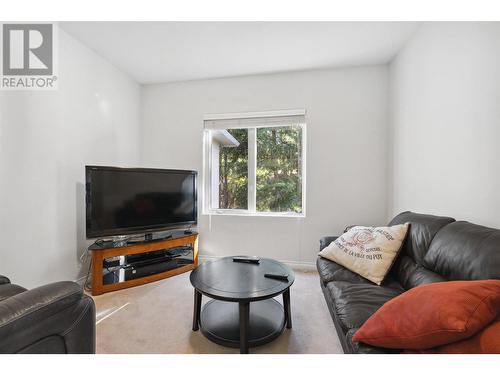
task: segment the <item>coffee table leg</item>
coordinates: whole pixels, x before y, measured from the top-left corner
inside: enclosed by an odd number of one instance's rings
[[[193,331],[197,331],[199,329],[199,325],[201,308],[202,294],[198,291],[195,288],[194,293],[194,306],[193,321],[193,325],[192,329]]]
[[[239,302],[239,313],[240,335],[240,354],[248,354],[248,342],[249,320],[249,306],[250,306],[248,302]]]
[[[290,302],[290,289],[287,289],[283,294],[284,311],[286,323],[286,327],[289,329],[293,328],[292,327],[291,313]]]

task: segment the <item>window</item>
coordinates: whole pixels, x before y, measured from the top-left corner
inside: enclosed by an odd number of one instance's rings
[[[241,214],[260,215],[305,216],[305,111],[278,111],[269,113],[257,113],[218,115],[206,116],[204,123],[205,131],[204,140],[205,144],[204,181],[204,212],[210,214]]]

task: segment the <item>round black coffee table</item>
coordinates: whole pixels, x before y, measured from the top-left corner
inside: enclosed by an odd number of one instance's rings
[[[287,329],[292,327],[290,308],[290,287],[294,281],[294,273],[289,267],[277,261],[262,257],[259,264],[244,263],[234,262],[231,256],[217,260],[201,264],[190,274],[190,280],[194,288],[194,307],[193,330],[197,331],[200,327],[203,334],[212,341],[223,346],[239,347],[241,353],[248,353],[248,348],[264,344],[273,340],[281,334],[286,324]],[[277,280],[264,277],[265,273],[279,273],[288,275],[288,280]],[[202,294],[213,299],[201,308]],[[271,298],[283,294],[283,305]]]

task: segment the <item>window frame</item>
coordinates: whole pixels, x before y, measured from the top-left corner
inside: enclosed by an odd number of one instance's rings
[[[300,126],[302,139],[301,148],[301,172],[302,194],[301,198],[302,208],[302,212],[298,213],[292,212],[259,212],[256,208],[256,182],[257,160],[257,129],[273,127],[269,125],[243,127],[248,130],[248,192],[247,209],[223,209],[211,207],[213,162],[212,153],[212,140],[211,133],[213,129],[203,128],[203,179],[202,183],[203,189],[202,215],[242,216],[283,217],[291,217],[300,218],[306,217],[306,159],[307,127],[306,110],[296,110],[235,113],[217,114],[205,115],[203,121],[231,119],[246,119],[272,117],[297,116],[303,116],[306,120],[297,126]],[[274,127],[284,127],[282,125]]]

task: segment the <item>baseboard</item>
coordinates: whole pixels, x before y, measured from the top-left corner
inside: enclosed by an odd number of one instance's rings
[[[316,270],[316,268],[315,263],[311,262],[302,262],[296,261],[282,260],[276,259],[279,261],[287,265],[293,269],[298,270],[308,271],[312,271]],[[199,259],[200,263],[216,260],[224,257],[225,256],[203,255],[199,255]]]
[[[289,261],[280,261],[283,263],[289,266],[293,269],[297,269],[310,271],[311,270],[316,271],[316,264],[313,262],[309,262]]]

